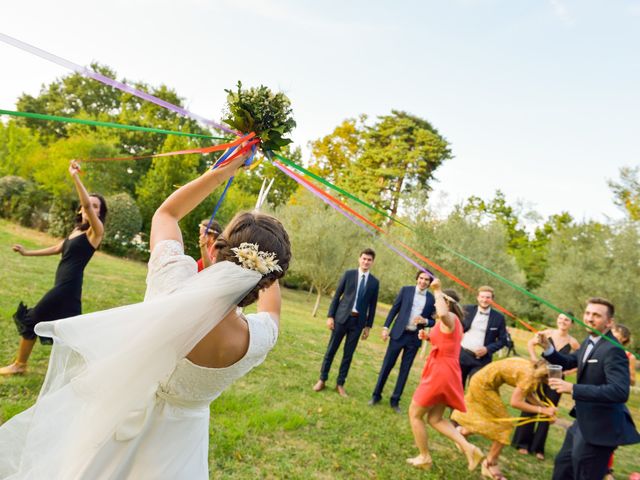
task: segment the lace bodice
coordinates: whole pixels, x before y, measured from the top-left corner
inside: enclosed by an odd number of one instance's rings
[[[276,324],[267,312],[244,315],[248,325],[250,338],[248,349],[244,357],[231,366],[223,368],[207,368],[196,365],[184,358],[179,361],[168,380],[160,385],[157,396],[174,405],[195,408],[207,406],[237,379],[243,376],[253,368],[263,362],[266,356],[276,343],[278,332]],[[179,289],[197,273],[196,261],[184,254],[182,243],[172,240],[167,240],[156,245],[151,255],[147,279],[147,290],[145,296],[145,301],[160,295],[167,295]]]

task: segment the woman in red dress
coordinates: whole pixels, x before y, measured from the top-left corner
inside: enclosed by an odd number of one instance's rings
[[[452,290],[442,291],[440,280],[434,279],[431,284],[435,299],[436,315],[436,323],[428,337],[432,347],[424,368],[420,383],[415,392],[409,410],[409,418],[416,444],[420,452],[418,456],[407,459],[407,463],[417,468],[429,469],[432,464],[424,418],[426,415],[428,423],[439,432],[454,441],[465,454],[469,470],[474,470],[484,456],[480,449],[467,441],[443,415],[447,407],[465,412],[464,394],[460,379],[461,375],[459,357],[463,332],[460,320],[463,314],[457,293]],[[422,339],[427,338],[423,329],[420,333]]]

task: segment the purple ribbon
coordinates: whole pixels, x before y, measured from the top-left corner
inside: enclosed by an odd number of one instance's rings
[[[74,63],[2,33],[0,33],[0,40],[6,43],[28,52],[76,72],[82,75],[118,89],[163,107],[184,116],[192,118],[213,127],[235,135],[239,135],[236,131],[191,112],[183,108],[170,103],[152,95],[123,83],[122,83]]]
[[[374,237],[377,237],[376,232],[349,213],[345,211],[332,201],[323,196],[302,182],[299,182],[295,176],[285,168],[274,162],[274,164],[277,168],[324,202],[361,228],[365,230]],[[434,274],[424,267],[413,260],[383,239],[379,237],[377,238],[388,248],[397,254],[411,264],[420,270],[428,274],[432,279],[436,278]]]

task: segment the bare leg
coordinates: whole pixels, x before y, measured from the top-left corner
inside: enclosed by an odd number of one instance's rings
[[[26,365],[36,342],[36,339],[26,339],[21,337],[17,356],[16,363],[22,363]]]
[[[462,450],[467,458],[469,470],[475,469],[481,460],[483,455],[479,448],[470,443],[453,425],[448,419],[444,418],[444,414],[446,407],[444,404],[436,404],[428,413],[428,423],[439,432],[460,446]]]
[[[503,449],[504,445],[499,442],[494,441],[491,446],[489,451],[487,455],[487,459],[489,464],[496,464],[497,462],[502,449]]]
[[[501,480],[505,478],[502,473],[498,466],[497,462],[502,449],[504,445],[498,442],[494,441],[491,446],[488,454],[486,460],[482,464],[482,475],[488,477],[492,478],[496,480]]]
[[[408,462],[415,465],[419,463],[427,464],[432,462],[431,456],[429,450],[428,443],[428,439],[424,417],[428,413],[429,409],[418,405],[412,401],[408,411],[410,423],[414,437],[415,442],[420,452],[419,456],[412,459],[408,459]]]
[[[0,369],[0,375],[11,375],[24,373],[26,371],[27,363],[37,339],[25,339],[21,337],[16,360],[11,364]]]

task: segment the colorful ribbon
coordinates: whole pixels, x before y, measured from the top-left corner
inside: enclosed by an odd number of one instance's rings
[[[204,154],[228,149],[229,148],[234,147],[248,140],[252,139],[255,135],[254,132],[230,142],[207,147],[205,147],[155,154],[148,154],[135,156],[119,157],[98,158],[84,159],[83,162],[95,162],[118,161],[129,161],[141,159],[154,158],[187,154]]]
[[[51,121],[55,121],[67,123],[73,123],[91,126],[113,128],[124,129],[136,131],[140,131],[170,135],[182,136],[196,138],[220,140],[232,140],[232,138],[214,136],[154,128],[99,121],[84,119],[41,114],[30,112],[23,112],[0,109],[0,115],[7,115]]]
[[[0,32],[0,40],[8,44],[66,68],[84,76],[95,80],[165,108],[181,115],[192,118],[215,128],[237,136],[238,133],[223,125],[219,124],[159,98],[118,81],[105,76],[90,69],[79,65],[14,38]]]

